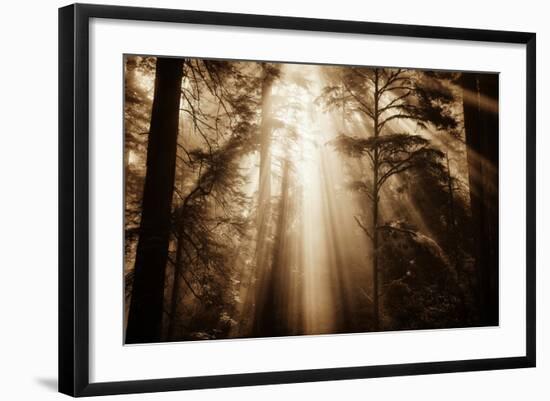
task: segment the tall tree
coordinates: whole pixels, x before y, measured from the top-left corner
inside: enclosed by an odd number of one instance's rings
[[[173,58],[158,58],[156,62],[155,87],[148,140],[147,157],[147,169],[143,195],[142,212],[134,273],[133,285],[126,336],[126,343],[142,343],[158,341],[161,333],[165,271],[168,253],[171,209],[174,183],[181,89],[184,60]]]
[[[346,68],[341,71],[340,82],[325,88],[323,95],[326,105],[334,107],[346,107],[342,104],[349,104],[348,109],[357,112],[366,126],[366,134],[351,136],[340,134],[333,142],[337,150],[352,157],[365,158],[369,161],[372,173],[370,177],[365,177],[352,183],[353,188],[367,195],[370,205],[370,222],[366,224],[356,217],[357,223],[369,238],[372,246],[372,294],[374,330],[380,330],[379,249],[380,212],[379,208],[383,186],[393,176],[414,168],[427,167],[438,163],[443,154],[429,146],[429,141],[421,136],[402,132],[397,122],[407,120],[423,125],[431,123],[438,127],[449,127],[455,125],[455,121],[445,112],[443,95],[422,85],[422,73],[403,69],[377,68]]]
[[[261,117],[259,137],[259,155],[260,159],[257,213],[256,263],[256,268],[259,275],[264,275],[264,273],[270,269],[269,263],[270,255],[268,243],[268,239],[270,227],[271,211],[271,176],[272,172],[271,137],[273,129],[272,98],[272,89],[274,81],[279,77],[279,66],[268,63],[262,63],[261,90]],[[260,336],[265,331],[262,327],[263,316],[262,318],[263,309],[261,300],[265,298],[264,294],[257,294],[257,307],[255,313],[254,331]]]
[[[257,242],[259,249],[257,249],[257,266],[262,267],[265,262],[267,252],[265,248],[265,241],[268,229],[271,212],[271,149],[272,117],[272,89],[273,83],[278,76],[278,67],[265,62],[262,66],[261,91],[261,112],[260,135],[260,157],[259,180],[258,207],[258,219],[257,223],[258,227]]]
[[[478,302],[480,314],[480,325],[497,325],[499,316],[498,307],[498,166],[498,136],[499,132],[498,119],[498,99],[499,91],[497,74],[487,74],[465,73],[462,77],[464,116],[464,122],[466,137],[471,209],[478,288]]]

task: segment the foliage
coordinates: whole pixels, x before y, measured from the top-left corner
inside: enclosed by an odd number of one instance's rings
[[[467,305],[458,283],[458,277],[455,268],[443,250],[436,241],[413,228],[408,227],[401,222],[392,222],[382,226],[383,236],[383,244],[380,250],[383,275],[382,283],[384,304],[384,317],[387,329],[412,329],[456,327],[462,325],[471,318],[466,312]]]

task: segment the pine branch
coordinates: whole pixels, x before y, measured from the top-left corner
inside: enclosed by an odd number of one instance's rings
[[[355,221],[356,221],[359,226],[372,241],[374,241],[374,239],[370,232],[369,231],[361,222],[358,218],[357,216],[354,216]]]
[[[428,148],[425,146],[410,153],[408,157],[400,161],[394,165],[385,173],[381,177],[378,182],[379,187],[381,187],[389,177],[407,170],[414,167],[412,163],[417,156]],[[388,160],[383,162],[385,163],[392,164]]]
[[[391,73],[390,75],[387,79],[385,84],[379,89],[379,93],[382,94],[387,91],[391,89],[387,88],[393,83],[402,80],[406,80],[410,78],[406,77],[402,77],[401,75],[405,70],[400,68]]]
[[[168,261],[174,266],[177,273],[179,273],[174,277],[178,277],[181,278],[194,296],[198,299],[202,301],[203,301],[203,297],[197,293],[189,282],[185,277],[185,276],[184,272],[179,269],[176,265],[176,263],[173,259],[172,257],[168,256]]]
[[[417,234],[415,231],[406,229],[399,227],[388,225],[381,225],[377,227],[377,230],[387,230],[396,231],[408,234],[412,236],[416,236]]]
[[[380,114],[391,109],[406,109],[408,105],[402,104],[395,104],[398,102],[405,99],[411,95],[413,91],[409,91],[404,94],[396,97],[390,102],[385,106],[379,109]]]
[[[360,109],[372,119],[374,120],[374,114],[372,110],[370,110],[369,106],[357,95],[350,89],[348,85],[344,83],[344,86],[347,91],[354,99],[357,102],[361,105]]]
[[[416,116],[411,114],[403,113],[398,113],[386,118],[381,122],[379,124],[379,132],[382,132],[382,130],[386,124],[387,123],[395,119],[409,119],[416,120],[420,119]]]

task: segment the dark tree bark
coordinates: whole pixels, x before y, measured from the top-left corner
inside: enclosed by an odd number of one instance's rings
[[[157,58],[156,68],[155,88],[147,150],[147,169],[143,197],[140,233],[136,256],[134,279],[126,337],[126,343],[143,343],[160,341],[161,334],[165,273],[168,251],[171,208],[174,184],[181,89],[183,70],[183,59]]]
[[[380,161],[378,148],[374,148],[373,163],[373,188],[374,196],[372,202],[372,226],[373,264],[373,298],[374,320],[374,330],[377,331],[380,329],[379,305],[379,269],[378,265],[379,259],[379,235],[378,230],[379,208],[378,204],[380,199],[379,174]],[[375,68],[374,97],[373,134],[376,139],[380,135],[379,118],[379,104],[380,100],[379,85],[379,70]]]
[[[464,91],[464,123],[466,135],[468,165],[473,234],[476,260],[476,269],[478,281],[478,302],[481,325],[497,325],[499,320],[498,301],[498,213],[498,169],[499,165],[498,154],[499,145],[498,102],[499,89],[498,82],[498,74],[464,74],[462,78],[462,84]]]

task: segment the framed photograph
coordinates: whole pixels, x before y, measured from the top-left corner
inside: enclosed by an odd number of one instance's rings
[[[59,391],[74,396],[84,396],[534,367],[535,359],[535,33],[530,33],[224,13],[77,4],[59,9]]]

